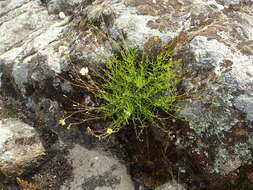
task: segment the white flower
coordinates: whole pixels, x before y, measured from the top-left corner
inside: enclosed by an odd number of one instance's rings
[[[156,0],[153,0],[153,3],[156,4]]]
[[[80,70],[80,74],[84,76],[88,74],[88,71],[89,73],[88,67],[84,67]]]
[[[64,12],[60,12],[59,15],[60,20],[61,19],[65,19],[65,17],[66,17]]]

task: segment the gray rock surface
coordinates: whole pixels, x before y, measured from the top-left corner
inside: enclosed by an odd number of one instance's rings
[[[5,119],[0,121],[0,171],[5,175],[9,177],[12,176],[19,176],[23,174],[26,174],[31,171],[34,167],[38,167],[41,163],[42,159],[46,154],[46,151],[38,134],[33,127],[29,126],[30,125],[24,123],[17,119]]]
[[[65,182],[65,185],[61,186],[60,190],[135,190],[134,186],[128,174],[125,166],[116,159],[105,154],[101,151],[95,150],[89,150],[82,147],[76,144],[75,147],[69,150],[68,160],[71,164],[73,168],[73,179]]]
[[[0,2],[0,32],[1,36],[0,41],[0,88],[6,88],[6,81],[24,100],[28,108],[39,115],[41,119],[53,121],[58,119],[59,107],[57,102],[60,98],[56,95],[73,90],[68,84],[55,77],[55,73],[60,73],[68,68],[68,56],[63,55],[65,51],[70,51],[70,55],[75,59],[75,64],[79,67],[86,66],[95,67],[97,63],[103,63],[105,59],[113,55],[113,49],[108,38],[103,37],[104,32],[110,38],[120,43],[120,38],[124,33],[126,44],[131,44],[151,52],[158,49],[163,45],[167,45],[178,57],[182,58],[182,72],[187,76],[182,83],[183,88],[192,95],[188,102],[180,105],[182,109],[179,115],[189,122],[189,131],[184,132],[185,136],[178,136],[177,145],[184,148],[192,158],[194,164],[212,184],[225,181],[226,175],[234,172],[250,162],[252,158],[253,127],[252,123],[253,61],[252,45],[253,35],[253,4],[251,0],[196,0],[192,1],[186,0],[115,0],[73,1],[51,0],[43,6],[39,0],[6,0]],[[78,14],[74,14],[73,21],[69,20],[72,11],[81,4]],[[53,111],[42,114],[38,112],[38,106]],[[63,20],[59,19],[59,12],[63,12],[67,17]]]
[[[68,32],[69,22],[70,16],[67,15],[70,14],[69,10],[73,11],[73,6],[77,6],[79,1],[50,1],[52,3],[59,8],[59,11],[63,12],[67,11],[65,20],[60,19],[58,14],[48,14],[48,1],[33,0],[19,1],[12,0],[8,1],[0,1],[0,7],[3,7],[0,19],[0,33],[3,34],[0,39],[1,46],[0,49],[0,81],[8,81],[2,85],[2,92],[7,89],[11,89],[13,93],[26,99],[26,105],[35,112],[39,103],[44,102],[45,97],[52,97],[56,98],[57,94],[62,94],[62,91],[69,91],[71,88],[67,82],[61,83],[60,79],[56,77],[56,73],[60,73],[64,70],[66,70],[66,62],[64,52],[68,50],[67,45],[67,39],[63,40],[63,35]],[[55,117],[51,111],[55,109],[49,109],[53,118]],[[64,8],[68,5],[68,9]]]
[[[0,6],[5,8],[0,19],[0,32],[2,34],[0,41],[1,45],[0,50],[0,60],[2,60],[2,64],[14,64],[13,74],[16,79],[15,81],[19,81],[19,76],[20,76],[20,81],[18,85],[20,88],[20,83],[27,83],[27,74],[29,69],[28,65],[32,62],[32,64],[39,64],[39,61],[44,63],[51,69],[56,72],[60,72],[61,70],[60,62],[62,56],[55,47],[55,45],[62,41],[60,37],[62,30],[65,28],[64,23],[70,18],[66,17],[63,21],[58,18],[58,15],[48,15],[47,7],[42,7],[39,0],[29,0],[16,2],[15,0],[9,1],[1,1]],[[24,73],[24,76],[16,74],[18,72]],[[65,9],[60,10],[64,11]]]
[[[249,131],[253,130],[252,121],[251,97],[253,90],[252,86],[253,82],[253,58],[251,54],[251,42],[253,38],[253,22],[252,1],[227,1],[223,0],[211,1],[204,0],[194,1],[155,1],[147,0],[143,1],[131,0],[124,0],[102,1],[96,0],[84,10],[88,22],[95,24],[102,32],[107,32],[112,39],[117,39],[123,31],[126,43],[135,45],[141,48],[151,50],[169,42],[169,47],[173,49],[175,54],[182,57],[184,67],[182,71],[188,76],[184,81],[184,87],[192,96],[191,103],[180,105],[182,109],[179,115],[188,121],[191,129],[199,136],[189,137],[195,139],[181,143],[197,161],[206,164],[198,164],[205,173],[222,175],[234,171],[251,159],[249,142],[251,138]],[[106,48],[106,40],[101,43],[93,43],[99,41],[92,31],[88,30],[88,34],[80,37],[74,48],[73,54],[77,55],[81,61],[97,63],[99,54],[110,56],[110,48]],[[248,131],[243,138],[249,140],[243,141],[233,132],[237,130]],[[234,156],[236,157],[235,163],[227,167],[220,167],[227,161],[231,161]],[[218,156],[225,149],[227,157]],[[211,158],[208,154],[217,156],[217,158]],[[242,114],[247,116],[241,119]],[[199,141],[204,144],[195,144]],[[229,154],[234,151],[236,155]],[[238,146],[242,148],[237,150]],[[87,44],[85,46],[79,44]]]
[[[249,95],[241,95],[236,99],[234,104],[236,108],[245,113],[246,113],[246,117],[249,121],[253,121],[253,97]]]
[[[168,182],[167,183],[156,188],[154,189],[157,190],[186,190],[183,186],[174,180]]]

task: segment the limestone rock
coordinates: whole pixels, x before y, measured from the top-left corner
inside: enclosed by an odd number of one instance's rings
[[[25,174],[35,167],[39,166],[42,159],[46,154],[45,150],[38,134],[33,127],[29,126],[30,125],[24,123],[17,119],[5,119],[0,121],[0,171],[6,176],[11,177],[20,175]]]
[[[20,95],[24,98],[28,98],[34,94],[40,94],[44,97],[63,93],[61,91],[68,90],[70,87],[66,85],[68,83],[61,84],[55,73],[60,73],[66,69],[67,65],[63,52],[68,50],[65,44],[68,44],[67,40],[62,38],[62,36],[66,31],[69,26],[68,23],[69,15],[63,20],[59,19],[59,15],[49,14],[47,7],[43,6],[42,1],[36,0],[17,1],[12,0],[10,1],[1,1],[0,6],[5,7],[0,17],[0,33],[5,35],[1,35],[0,43],[2,44],[0,48],[0,81],[3,80],[8,81],[9,85],[15,93]],[[62,4],[66,5],[66,1],[50,1],[52,3],[56,3],[58,5],[59,11],[63,12],[66,10]],[[81,1],[67,1],[70,5],[69,9],[73,10],[70,6],[75,6]],[[6,88],[6,84],[3,84],[1,90],[2,92]],[[49,3],[49,1],[44,1],[45,2]],[[42,90],[44,94],[41,94]]]
[[[47,6],[49,15],[50,14],[58,14],[63,11],[66,14],[71,14],[71,13],[74,8],[74,6],[76,6],[81,3],[81,0],[72,0],[68,1],[62,0],[50,0],[49,2],[48,0]]]
[[[182,72],[186,77],[182,82],[183,88],[192,95],[188,102],[178,105],[182,107],[179,116],[189,122],[189,129],[183,129],[183,135],[177,137],[177,145],[184,148],[192,158],[192,164],[203,173],[205,179],[211,184],[222,183],[226,181],[226,176],[249,164],[252,158],[253,127],[252,123],[253,65],[252,47],[253,33],[253,4],[251,0],[192,0],[156,0],[117,0],[71,1],[53,0],[48,4],[53,14],[63,11],[66,15],[70,14],[64,10],[69,3],[72,8],[80,3],[79,17],[75,15],[76,27],[70,31],[67,21],[62,21],[54,14],[49,15],[46,7],[41,5],[40,1],[28,0],[0,1],[0,33],[5,34],[0,37],[0,79],[0,85],[3,89],[8,78],[12,86],[26,101],[26,105],[31,106],[42,100],[49,105],[56,105],[59,98],[56,94],[62,94],[62,91],[71,91],[70,85],[55,78],[54,72],[59,73],[68,69],[67,58],[63,55],[66,50],[70,51],[70,55],[75,58],[75,64],[82,67],[87,65],[95,67],[113,54],[114,48],[103,34],[106,33],[109,38],[121,44],[120,39],[123,35],[127,45],[134,45],[141,49],[155,50],[166,44],[176,55],[182,59]],[[158,43],[153,43],[155,39],[159,39]]]
[[[185,190],[185,188],[180,184],[174,180],[168,182],[167,183],[156,188],[154,189],[157,190]]]
[[[74,145],[76,146],[69,150],[70,152],[68,156],[68,159],[71,164],[73,168],[73,180],[65,182],[65,185],[61,186],[60,190],[81,190],[85,189],[89,190],[93,189],[100,190],[111,190],[115,189],[126,190],[135,190],[134,186],[127,172],[126,167],[122,164],[116,159],[112,157],[105,155],[102,151],[96,150],[89,150],[78,145]]]
[[[253,121],[253,97],[249,95],[240,95],[235,101],[234,106],[235,104],[235,107],[245,113],[246,113],[246,119],[250,120],[248,121]]]
[[[149,43],[154,36],[161,40],[160,45],[168,45],[177,56],[182,58],[182,72],[187,76],[182,83],[184,88],[193,95],[188,103],[178,105],[182,107],[179,115],[189,122],[190,131],[194,131],[195,135],[185,132],[190,136],[178,137],[179,146],[184,147],[193,158],[193,162],[206,176],[207,181],[220,178],[214,182],[222,183],[226,175],[232,173],[245,164],[250,164],[252,147],[250,142],[252,142],[252,108],[253,78],[252,56],[253,22],[253,5],[251,1],[237,0],[233,1],[221,0],[212,1],[202,0],[190,1],[186,0],[178,1],[167,1],[109,0],[101,1],[97,0],[87,7],[84,13],[89,22],[97,26],[101,32],[105,32],[113,39],[117,41],[121,33],[124,34],[126,43],[134,45],[142,49],[152,49]],[[81,62],[87,62],[98,63],[103,61],[98,55],[103,54],[103,57],[110,57],[114,48],[108,48],[106,40],[100,40],[91,30],[87,30],[87,35],[80,36],[79,41],[75,44],[73,54],[77,56]],[[93,13],[97,11],[98,15]]]

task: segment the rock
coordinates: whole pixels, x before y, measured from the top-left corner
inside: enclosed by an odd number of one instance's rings
[[[253,121],[253,97],[245,94],[243,95],[241,95],[236,98],[234,105],[235,107],[244,113],[246,113],[246,119],[250,121]]]
[[[78,145],[76,145],[71,149],[69,151],[68,160],[71,164],[73,168],[73,180],[65,182],[65,185],[62,185],[60,189],[63,190],[107,190],[119,189],[122,190],[135,190],[134,186],[128,173],[125,166],[116,159],[112,157],[106,155],[102,152],[97,150],[89,150]]]
[[[44,148],[41,140],[38,133],[36,132],[34,128],[24,123],[17,119],[5,119],[0,121],[0,164],[0,170],[4,175],[9,177],[18,176],[25,174],[31,171],[36,167],[38,167],[46,154],[46,150]]]
[[[167,44],[182,61],[183,65],[182,71],[187,77],[183,80],[184,87],[191,97],[188,103],[178,105],[182,108],[179,115],[189,122],[189,129],[182,129],[187,136],[177,138],[181,148],[184,147],[192,158],[194,164],[204,175],[206,180],[213,185],[222,186],[227,174],[231,174],[246,164],[250,164],[252,135],[253,128],[252,121],[252,95],[253,91],[252,84],[253,69],[252,65],[253,59],[251,52],[253,35],[253,5],[251,1],[236,0],[232,1],[223,0],[211,1],[200,0],[196,1],[155,1],[147,1],[127,0],[101,1],[97,0],[87,7],[85,13],[89,23],[96,25],[100,31],[105,32],[120,44],[116,34],[124,33],[126,44],[133,44],[141,49],[152,50],[152,43],[156,51],[158,46],[152,39],[159,38],[159,46]],[[79,62],[88,62],[97,63],[102,62],[98,55],[102,53],[105,58],[111,56],[113,48],[105,48],[106,40],[102,41],[88,29],[86,36],[80,36],[78,43],[74,45],[73,55],[79,58]]]
[[[53,0],[48,2],[50,16],[47,10],[39,1],[23,0],[11,0],[7,1],[0,1],[0,33],[3,34],[0,39],[0,84],[1,88],[15,89],[15,93],[22,97],[31,112],[37,110],[41,107],[52,108],[53,112],[43,111],[42,121],[48,121],[52,124],[60,110],[57,102],[62,101],[60,97],[63,93],[72,91],[71,85],[54,76],[68,70],[68,56],[64,56],[64,52],[69,52],[74,64],[78,67],[96,67],[114,54],[115,49],[110,40],[122,45],[121,39],[123,35],[126,43],[148,51],[153,55],[164,45],[173,50],[175,55],[182,59],[182,72],[186,78],[182,81],[182,86],[190,97],[186,103],[178,105],[182,108],[178,114],[189,123],[189,127],[184,127],[177,137],[177,146],[185,150],[191,159],[191,165],[201,173],[206,181],[212,185],[208,188],[221,187],[228,182],[227,176],[243,171],[239,169],[245,167],[252,168],[251,160],[252,156],[253,128],[252,122],[253,66],[252,46],[253,34],[253,4],[251,0],[218,0],[214,1],[198,0],[193,1],[185,0],[158,1],[146,0],[117,0],[71,1]],[[72,7],[79,7],[78,14],[74,15],[73,20],[61,21],[58,16],[59,11],[67,15],[73,13]]]
[[[217,15],[224,22],[231,21],[226,24],[226,28],[232,28],[225,31],[221,31],[222,25],[214,18],[210,17],[211,24],[207,24],[206,28],[202,32],[200,28],[196,35],[192,36],[185,50],[191,52],[194,57],[194,62],[187,70],[192,72],[192,78],[187,79],[187,84],[194,85],[197,90],[199,85],[205,86],[205,91],[201,93],[197,93],[197,97],[201,97],[201,101],[194,100],[185,107],[180,114],[189,121],[190,127],[193,130],[201,137],[197,141],[202,142],[197,145],[184,145],[191,148],[192,155],[205,171],[204,173],[224,175],[231,173],[249,162],[251,158],[251,138],[250,131],[252,131],[251,95],[253,91],[252,86],[253,83],[251,75],[253,58],[250,53],[250,42],[252,38],[253,26],[251,20],[253,14],[249,12],[242,18],[246,20],[241,25],[240,31],[236,31],[232,32],[231,29],[235,27],[236,23],[232,18],[243,19],[238,15],[252,6],[250,4],[242,6],[242,1],[230,1],[229,6],[227,1],[218,1],[226,7],[240,4],[241,8],[235,9],[238,11],[233,14],[229,14],[225,8],[223,14]],[[238,136],[248,139],[247,141],[239,140]],[[242,119],[240,115],[245,113],[246,117]],[[212,154],[216,155],[214,159],[209,158]],[[244,36],[239,33],[247,30]],[[234,131],[246,131],[240,134]],[[206,10],[211,14],[210,10]],[[215,23],[215,27],[211,26]],[[213,145],[217,146],[214,149]]]
[[[186,190],[183,186],[174,180],[172,181],[170,181],[165,184],[160,186],[154,189],[157,190]]]
[[[109,39],[101,40],[102,33],[107,32],[112,39],[117,43],[121,44],[120,40],[125,33],[127,38],[125,42],[129,44],[137,46],[142,49],[144,44],[148,41],[148,39],[154,36],[157,36],[157,38],[162,39],[161,44],[167,43],[172,38],[173,34],[160,31],[157,29],[153,29],[148,26],[148,22],[156,19],[156,17],[148,14],[149,10],[154,16],[156,10],[150,10],[150,6],[144,8],[142,5],[146,3],[135,1],[131,1],[127,2],[114,0],[112,1],[102,1],[97,0],[92,3],[92,5],[87,6],[84,12],[85,15],[83,19],[85,21],[87,17],[87,22],[95,26],[99,26],[97,31],[88,30],[87,35],[78,37],[78,43],[73,43],[75,57],[80,61],[78,62],[100,63],[104,62],[105,59],[111,57],[114,49],[111,45]],[[139,11],[134,7],[127,5],[136,5],[134,4],[141,5],[140,10],[142,11]],[[144,12],[146,15],[139,14],[139,12]],[[96,33],[101,35],[93,35]],[[107,6],[110,4],[112,6]]]
[[[60,47],[67,43],[59,37],[63,34],[63,31],[67,26],[65,18],[62,22],[58,17],[58,15],[48,15],[48,10],[40,5],[39,1],[20,1],[17,3],[13,0],[7,3],[7,11],[2,13],[0,20],[1,27],[0,28],[0,32],[4,34],[0,40],[1,44],[0,51],[0,59],[4,65],[16,64],[17,68],[13,70],[19,69],[24,72],[27,73],[29,69],[27,65],[32,62],[33,65],[46,61],[45,65],[51,67],[49,68],[58,73],[62,70],[60,63],[63,56],[59,51]],[[78,5],[72,1],[67,1],[73,5]],[[65,9],[60,9],[60,12],[67,10]],[[25,74],[22,81],[26,78],[26,74]],[[66,17],[67,21],[70,17]],[[53,3],[55,1],[49,1]],[[36,58],[40,57],[40,59]]]
[[[241,49],[242,53],[249,55],[253,55],[253,40],[248,40],[250,41],[245,41],[241,43],[240,42],[239,48]]]
[[[62,0],[50,0],[49,2],[48,0],[47,6],[49,15],[50,14],[58,14],[63,11],[63,12],[67,14],[72,14],[70,13],[74,10],[74,6],[76,6],[81,3],[81,0],[72,0],[68,1]]]
[[[197,66],[201,68],[197,68],[195,69],[202,70],[206,70],[204,69],[211,70],[216,69],[217,71],[215,72],[220,72],[220,65],[223,60],[223,59],[228,53],[228,47],[214,39],[211,40],[204,36],[197,36],[190,42],[189,47],[193,53],[194,52],[195,57]]]
[[[61,80],[57,77],[56,73],[60,73],[66,70],[67,65],[67,61],[65,60],[64,53],[67,49],[66,48],[67,40],[60,37],[67,31],[69,26],[66,20],[68,21],[69,17],[61,21],[58,15],[49,15],[47,8],[42,6],[39,0],[33,1],[21,1],[17,2],[13,0],[7,2],[1,1],[1,6],[5,6],[8,11],[4,11],[1,15],[0,20],[0,32],[4,34],[0,40],[1,45],[0,50],[0,70],[1,80],[8,81],[8,85],[15,93],[24,98],[28,98],[37,94],[41,94],[44,97],[48,97],[52,95],[56,98],[57,93],[62,95],[62,91],[69,91],[70,87],[67,83],[61,84]],[[72,6],[77,5],[79,1],[67,1]],[[2,87],[1,91],[5,91],[6,87]],[[52,3],[57,1],[49,1]],[[65,9],[61,10],[59,11],[65,11]],[[57,3],[60,4],[61,0]],[[52,84],[51,81],[55,81]]]

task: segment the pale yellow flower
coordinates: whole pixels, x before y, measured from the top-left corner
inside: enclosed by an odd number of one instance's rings
[[[96,9],[97,11],[101,11],[103,9],[101,7],[97,7]]]
[[[221,72],[217,72],[215,76],[215,78],[219,78],[220,77],[222,73]]]
[[[58,121],[59,125],[63,125],[62,126],[66,125],[64,118],[63,120],[60,120]]]
[[[65,52],[64,50],[64,55],[69,55],[70,53],[70,51],[66,50]]]
[[[86,129],[89,134],[92,134],[92,131],[90,127],[86,127],[88,128]]]
[[[108,134],[112,134],[113,132],[114,131],[110,128],[108,128],[106,132]]]

